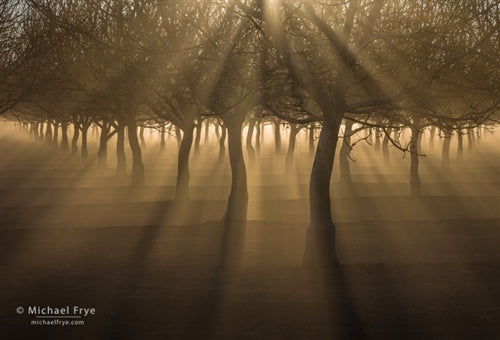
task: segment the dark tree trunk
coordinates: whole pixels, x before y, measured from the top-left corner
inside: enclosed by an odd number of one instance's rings
[[[106,123],[108,122],[103,121],[99,138],[98,160],[98,167],[103,168],[107,167],[107,148],[108,136],[110,128],[110,124]]]
[[[468,150],[471,151],[473,149],[474,141],[473,133],[471,129],[468,129],[467,133],[468,141]]]
[[[429,147],[432,151],[434,148],[435,134],[436,128],[435,126],[432,126],[430,130],[429,145]]]
[[[223,242],[222,247],[224,252],[226,253],[225,260],[236,265],[240,263],[244,251],[245,233],[247,214],[248,199],[247,182],[247,177],[242,148],[242,136],[241,131],[242,129],[243,117],[231,116],[225,122],[227,127],[229,156],[232,177],[231,188],[223,221],[225,225]]]
[[[61,124],[61,134],[62,132],[61,141],[61,149],[66,152],[70,151],[69,150],[69,143],[67,131],[68,129],[68,123],[65,121],[64,120]]]
[[[310,225],[308,229],[305,248],[304,259],[304,264],[319,264],[324,263],[325,259],[329,259],[330,261],[337,262],[335,241],[335,226],[332,219],[329,187],[332,173],[336,146],[342,117],[335,120],[325,121],[321,130],[314,160],[310,180],[309,197],[310,209]]]
[[[376,150],[380,150],[381,144],[380,140],[381,136],[381,134],[379,128],[375,128],[375,148]]]
[[[227,129],[224,123],[221,123],[221,136],[219,140],[219,161],[223,161],[225,157],[226,152],[226,148],[225,146],[227,134]]]
[[[274,130],[275,148],[275,152],[277,155],[281,154],[281,139],[280,122],[277,118],[273,120]]]
[[[381,147],[383,155],[384,162],[387,163],[389,162],[389,147],[388,149],[389,138],[392,131],[392,129],[389,129],[386,134],[385,132]]]
[[[177,140],[177,145],[179,149],[180,145],[182,137],[180,132],[180,128],[176,126],[174,128],[176,140]]]
[[[208,121],[207,121],[204,127],[204,144],[208,144],[209,142],[209,125]]]
[[[88,154],[87,137],[89,126],[90,125],[84,124],[83,123],[82,132],[82,138],[81,153],[81,157],[83,161],[86,161],[88,158]]]
[[[54,129],[53,134],[52,145],[57,148],[58,140],[59,135],[58,137],[59,128],[58,130],[59,124],[59,122],[58,121],[54,121]]]
[[[313,155],[315,151],[314,138],[314,125],[312,122],[309,127],[309,137],[309,154],[312,155]]]
[[[351,185],[352,181],[349,162],[348,155],[351,149],[350,143],[351,139],[350,135],[352,131],[353,122],[348,120],[345,123],[345,129],[343,141],[342,146],[340,150],[339,156],[340,176],[340,183],[344,185]]]
[[[78,152],[78,144],[77,144],[80,132],[79,124],[75,122],[73,126],[74,128],[71,145],[71,153],[72,155],[76,155]]]
[[[255,149],[253,148],[252,141],[254,129],[256,121],[255,118],[252,118],[248,119],[248,129],[246,139],[246,147],[248,155],[249,160],[250,164],[255,162]]]
[[[260,144],[261,136],[261,125],[260,121],[257,121],[256,125],[255,123],[255,150],[258,152],[260,152],[261,142]]]
[[[36,123],[32,125],[32,132],[35,139],[35,140],[39,140],[40,139],[39,132],[39,123]]]
[[[200,154],[199,153],[201,136],[202,120],[200,119],[198,119],[195,126],[196,128],[195,141],[194,150],[196,155]]]
[[[40,122],[39,129],[40,127],[39,132],[39,136],[41,141],[45,140],[44,139],[44,122],[42,122],[44,121]]]
[[[144,136],[144,128],[142,125],[140,128],[140,135],[139,133],[140,139],[140,144],[142,148],[145,148],[146,144]]]
[[[445,129],[444,132],[445,135],[444,138],[442,150],[442,169],[447,171],[450,170],[450,153],[449,155],[451,139],[452,135],[452,131],[448,129]]]
[[[124,149],[125,143],[125,126],[124,122],[118,121],[116,127],[117,131],[116,154],[117,158],[116,175],[118,177],[126,177],[126,162],[125,147]]]
[[[288,148],[286,156],[286,170],[290,170],[292,166],[296,142],[296,137],[300,129],[298,124],[295,124],[291,123],[290,126],[290,132],[289,139]]]
[[[127,116],[127,127],[129,144],[132,152],[132,161],[131,182],[131,186],[136,187],[140,187],[144,186],[145,181],[144,172],[144,168],[142,160],[142,153],[137,134],[137,130],[136,119],[135,114],[129,113]]]
[[[415,119],[414,123],[411,127],[410,152],[410,189],[411,195],[421,195],[421,188],[419,174],[419,155],[418,157],[419,149],[418,141],[420,133],[419,119]]]
[[[163,151],[164,151],[166,147],[165,134],[165,125],[162,125],[161,131],[160,134],[160,150]]]
[[[45,143],[48,145],[51,145],[52,143],[52,127],[51,120],[48,120],[47,124],[46,125],[45,139]]]
[[[458,141],[457,152],[457,160],[462,161],[463,159],[463,138],[462,131],[460,130],[458,130],[457,137]]]
[[[191,118],[185,122],[185,126],[183,128],[183,135],[182,140],[180,144],[178,155],[178,168],[175,199],[178,201],[187,200],[189,199],[189,186],[190,176],[189,163],[190,153],[193,142],[194,123]]]

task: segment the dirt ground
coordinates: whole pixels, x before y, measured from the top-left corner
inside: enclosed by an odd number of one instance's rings
[[[463,162],[453,160],[451,173],[442,173],[437,139],[434,150],[424,143],[427,156],[421,160],[422,197],[409,196],[408,173],[409,160],[392,149],[390,163],[383,163],[380,152],[366,144],[353,151],[353,187],[339,184],[337,167],[331,184],[333,214],[337,229],[339,266],[334,268],[304,268],[301,263],[308,220],[307,184],[311,161],[306,145],[296,151],[294,169],[285,170],[284,155],[275,155],[271,144],[264,144],[255,164],[249,164],[249,203],[245,248],[242,264],[238,269],[224,266],[222,247],[223,227],[218,221],[223,214],[230,185],[230,174],[227,162],[217,162],[216,141],[201,146],[201,154],[192,158],[191,203],[175,204],[176,142],[169,139],[165,153],[149,139],[145,148],[146,188],[130,189],[125,181],[113,177],[112,144],[108,168],[100,169],[34,141],[4,124],[0,139],[0,339],[363,339],[494,339],[500,337],[500,156],[497,136],[484,136],[472,151],[466,151]],[[78,306],[95,308],[96,313],[83,318],[85,325],[29,325],[36,318],[27,312],[28,306]],[[90,159],[96,153],[96,145],[90,144]],[[25,309],[21,315],[15,311],[20,305]]]

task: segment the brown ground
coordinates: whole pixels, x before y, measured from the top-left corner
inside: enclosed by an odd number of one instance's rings
[[[83,167],[78,159],[68,160],[66,156],[4,130],[1,140],[0,215],[0,338],[97,339],[101,338],[162,339],[263,339],[410,338],[491,339],[500,337],[500,208],[500,156],[493,137],[465,155],[466,162],[456,163],[450,175],[440,172],[438,155],[431,153],[422,163],[423,197],[410,198],[406,175],[408,162],[395,152],[388,167],[372,159],[374,152],[359,153],[353,166],[354,188],[341,188],[337,182],[332,187],[334,216],[337,223],[340,267],[331,269],[309,269],[301,266],[308,212],[306,183],[310,160],[304,150],[297,150],[296,170],[284,177],[283,160],[264,148],[256,166],[250,167],[250,199],[243,264],[239,270],[227,269],[221,260],[222,226],[216,221],[222,216],[230,182],[227,163],[220,167],[206,145],[200,157],[193,160],[192,203],[176,207],[172,201],[175,179],[175,142],[170,141],[165,154],[159,154],[155,145],[146,147],[147,188],[135,192],[112,176],[114,169],[96,170],[93,166]],[[30,326],[31,316],[15,314],[17,306],[95,306],[97,315],[85,318],[85,326]]]

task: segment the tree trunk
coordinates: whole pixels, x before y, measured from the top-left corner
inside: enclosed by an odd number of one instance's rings
[[[45,140],[45,144],[50,145],[52,144],[52,127],[51,120],[48,120],[47,124],[46,125]]]
[[[199,153],[200,143],[201,136],[202,120],[198,118],[195,126],[196,128],[195,141],[194,150],[196,155],[200,154]]]
[[[290,126],[290,132],[289,139],[288,148],[286,156],[286,170],[290,170],[292,166],[296,142],[296,137],[300,129],[298,124],[295,124],[291,123]]]
[[[381,135],[379,128],[375,128],[375,148],[376,150],[380,150],[381,145],[380,141]]]
[[[389,138],[392,131],[392,129],[389,129],[386,134],[385,132],[381,147],[383,155],[384,162],[387,163],[389,162],[389,150],[388,148]]]
[[[160,150],[163,151],[164,151],[166,147],[165,134],[165,125],[162,125],[161,131],[160,134]]]
[[[458,142],[457,151],[457,160],[462,161],[463,159],[463,139],[462,130],[458,130],[457,135]]]
[[[54,121],[54,128],[52,142],[51,142],[54,147],[57,147],[58,141],[58,131],[59,123],[58,121]]]
[[[88,158],[88,153],[87,138],[88,130],[90,126],[90,125],[87,124],[85,122],[82,127],[82,138],[81,153],[81,157],[83,161],[86,161]]]
[[[248,155],[249,160],[250,164],[255,162],[255,150],[252,145],[253,131],[254,131],[255,123],[256,122],[255,118],[251,118],[249,119],[248,120],[248,129],[246,139],[246,147]]]
[[[179,149],[180,145],[182,137],[180,132],[180,128],[176,126],[174,128],[176,140],[177,140],[177,145]]]
[[[419,120],[415,119],[414,123],[411,127],[410,152],[410,189],[411,195],[421,195],[421,188],[419,174],[419,160],[418,151],[419,153],[418,142],[419,136],[421,133],[420,131]]]
[[[450,144],[452,135],[452,131],[448,129],[444,130],[445,135],[444,142],[443,140],[442,155],[442,169],[448,171],[450,170],[450,154],[449,156]]]
[[[70,151],[69,150],[69,143],[67,131],[68,129],[68,122],[64,121],[61,124],[61,134],[62,132],[61,141],[61,149],[66,152]]]
[[[468,141],[468,149],[470,152],[473,148],[474,141],[473,138],[473,134],[471,129],[468,129],[467,133]]]
[[[257,121],[256,125],[255,123],[255,150],[258,152],[260,152],[261,142],[260,144],[261,134],[261,125],[260,121]]]
[[[125,143],[125,125],[123,122],[117,121],[117,127],[116,125],[117,133],[116,154],[117,158],[116,175],[118,177],[126,177],[126,162],[125,147],[124,149]]]
[[[176,201],[189,200],[189,184],[190,178],[189,161],[190,153],[193,142],[193,134],[195,126],[192,119],[187,119],[183,128],[183,135],[182,140],[180,144],[178,155],[178,168],[175,199]]]
[[[273,121],[274,129],[275,149],[275,154],[277,155],[281,154],[281,139],[280,126],[280,122],[278,119],[274,119]]]
[[[76,155],[78,152],[78,146],[77,144],[79,136],[80,131],[79,124],[75,123],[73,124],[74,128],[71,145],[71,153],[72,155]]]
[[[219,160],[220,162],[224,160],[225,155],[226,151],[225,145],[227,134],[227,129],[224,123],[221,123],[221,136],[219,140]]]
[[[209,124],[207,120],[206,123],[204,127],[204,144],[208,144],[209,142]]]
[[[144,136],[144,128],[142,125],[140,128],[140,135],[139,133],[140,139],[140,144],[142,148],[145,148],[146,144]]]
[[[434,126],[432,126],[430,130],[429,144],[429,148],[432,150],[434,149],[434,145],[435,135],[436,127]]]
[[[44,139],[44,122],[42,122],[44,121],[40,122],[39,131],[39,136],[41,141],[45,140]]]
[[[247,177],[242,148],[242,129],[243,117],[233,116],[225,121],[227,127],[229,156],[232,178],[231,189],[223,221],[225,225],[222,249],[226,253],[225,260],[237,265],[240,261],[244,252],[244,248],[248,201],[247,181]]]
[[[107,149],[108,135],[110,128],[110,126],[107,122],[103,121],[103,122],[99,139],[98,160],[98,167],[101,168],[105,168],[107,165]]]
[[[309,136],[308,134],[309,140],[309,154],[312,155],[313,155],[315,151],[314,138],[314,125],[312,122],[309,127]]]
[[[138,138],[137,133],[136,117],[134,113],[129,113],[127,116],[127,127],[129,144],[132,152],[132,161],[131,182],[131,186],[136,187],[142,187],[145,181],[144,174],[144,166],[143,166],[141,149]]]
[[[310,225],[308,229],[305,248],[304,259],[304,264],[321,264],[328,260],[337,262],[335,240],[335,226],[332,219],[329,187],[332,173],[336,146],[342,117],[328,121],[326,119],[321,130],[314,160],[310,180],[309,196],[310,210]]]
[[[350,143],[351,139],[350,135],[352,131],[353,122],[348,120],[345,123],[345,129],[343,141],[342,146],[340,150],[339,156],[340,176],[340,184],[348,186],[352,184],[352,181],[349,162],[348,155],[351,149]]]

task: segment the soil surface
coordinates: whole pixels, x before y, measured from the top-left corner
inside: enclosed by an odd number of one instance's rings
[[[97,169],[92,157],[85,163],[5,125],[0,137],[0,339],[205,339],[494,339],[500,337],[500,155],[498,137],[485,135],[471,151],[465,151],[464,161],[453,161],[450,173],[441,171],[438,139],[432,150],[424,143],[425,156],[421,161],[422,196],[410,196],[408,180],[409,160],[391,148],[391,159],[384,164],[381,153],[371,145],[358,145],[352,155],[352,186],[339,184],[337,167],[331,184],[333,217],[337,228],[339,266],[307,268],[301,265],[309,214],[307,184],[312,159],[305,146],[296,150],[293,169],[285,169],[284,155],[275,155],[273,145],[264,143],[254,165],[247,162],[249,177],[248,221],[240,227],[245,231],[245,249],[240,267],[228,266],[222,246],[225,227],[219,222],[225,209],[231,179],[228,161],[219,162],[215,140],[201,146],[200,154],[192,156],[190,202],[174,202],[177,151],[175,140],[169,139],[164,153],[151,138],[144,149],[146,187],[132,190],[127,180],[114,177],[111,139],[108,167]],[[29,306],[95,308],[95,314],[80,318],[85,325],[30,325],[41,318],[29,314]],[[90,144],[90,155],[97,153],[95,142]],[[15,311],[23,306],[23,314]]]

